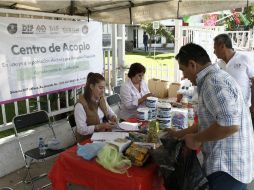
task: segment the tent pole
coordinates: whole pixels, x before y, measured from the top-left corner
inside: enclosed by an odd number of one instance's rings
[[[87,15],[88,21],[89,23],[91,12],[88,7],[87,9],[86,7],[87,11]]]
[[[183,1],[181,0],[178,1],[177,12],[177,19],[179,19],[179,15],[180,7],[180,3]]]
[[[117,58],[118,54],[117,49],[118,49],[117,36],[117,24],[112,24],[112,70],[110,71],[112,75],[112,79],[110,85],[111,83],[111,87],[113,87],[117,85],[117,76],[115,71],[116,71]]]
[[[175,46],[174,51],[176,55],[178,53],[180,49],[183,44],[182,27],[182,20],[178,19],[176,20],[175,21]],[[179,66],[176,60],[174,60],[174,81],[177,82],[181,81],[181,72],[179,70]]]
[[[75,9],[75,5],[74,7],[75,3],[74,0],[71,0],[70,5],[69,13],[72,17],[74,15]]]
[[[132,1],[129,1],[130,5],[129,9],[130,23],[132,25],[133,25],[132,16],[132,7],[134,7],[134,5]]]
[[[133,25],[132,19],[132,15],[131,6],[129,9],[130,20],[130,24]]]
[[[125,26],[123,23],[122,25],[118,25],[118,34],[119,32],[118,40],[117,45],[118,43],[118,55],[117,60],[118,58],[117,66],[118,70],[117,71],[117,77],[116,85],[121,85],[121,84],[117,82],[119,82],[119,76],[122,80],[122,84],[125,81],[125,73],[124,75],[125,69],[124,71],[125,65]]]

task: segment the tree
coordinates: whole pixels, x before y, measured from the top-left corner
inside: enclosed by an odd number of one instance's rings
[[[248,6],[247,8],[246,6],[243,12],[235,12],[233,9],[232,14],[232,15],[224,20],[224,23],[226,27],[226,29],[231,31],[236,30],[247,30],[253,27],[254,25],[254,6]],[[224,14],[223,16],[225,16]]]
[[[254,4],[253,6],[249,6],[244,9],[244,14],[245,14],[248,21],[250,22],[249,25],[250,28],[254,26]]]
[[[174,41],[174,37],[171,32],[167,30],[165,26],[160,24],[158,30],[156,30],[156,35],[162,36],[165,37],[167,42],[172,42]],[[141,24],[141,28],[148,34],[150,38],[149,41],[149,47],[151,47],[151,39],[155,37],[155,30],[153,28],[153,23],[149,23],[151,22],[147,23],[143,23]]]

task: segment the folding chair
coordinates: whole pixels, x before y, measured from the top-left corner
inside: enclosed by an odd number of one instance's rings
[[[48,175],[45,173],[35,177],[32,177],[30,171],[30,166],[33,160],[34,161],[45,161],[45,159],[58,154],[63,151],[64,151],[64,149],[60,149],[56,150],[47,149],[45,155],[40,155],[39,148],[35,148],[25,151],[23,150],[25,149],[20,140],[20,135],[26,131],[31,129],[37,127],[44,125],[50,128],[53,136],[54,137],[56,137],[54,130],[50,122],[47,112],[43,111],[37,111],[39,112],[35,112],[14,117],[13,120],[15,135],[17,137],[19,144],[24,160],[27,171],[26,175],[24,178],[23,182],[28,183],[32,183],[33,189],[34,187],[34,181]],[[27,179],[28,175],[30,177],[29,182]]]
[[[77,138],[76,133],[73,128],[77,126],[76,125],[74,114],[73,113],[71,114],[67,117],[67,120],[71,127],[71,129],[73,133],[73,135],[75,139],[75,143],[77,143]]]
[[[121,86],[115,86],[113,89],[114,94],[119,94],[120,96],[120,90]]]
[[[120,109],[120,105],[121,99],[119,95],[120,94],[114,94],[107,97],[107,102],[108,104],[117,116],[119,116]]]

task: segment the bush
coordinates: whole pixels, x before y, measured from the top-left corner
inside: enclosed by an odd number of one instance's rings
[[[125,51],[128,52],[133,52],[134,46],[134,45],[133,41],[125,41]]]

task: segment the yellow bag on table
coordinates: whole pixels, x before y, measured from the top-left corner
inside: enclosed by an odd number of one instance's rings
[[[127,171],[131,166],[131,161],[124,156],[123,155],[123,154],[119,152],[117,146],[116,146],[112,144],[107,144],[98,152],[96,161],[106,169],[110,170],[111,172],[123,174],[123,173],[127,173]]]
[[[133,165],[140,166],[142,166],[145,162],[149,156],[148,148],[146,148],[142,146],[132,143],[132,145],[126,150],[125,155],[132,161]]]

